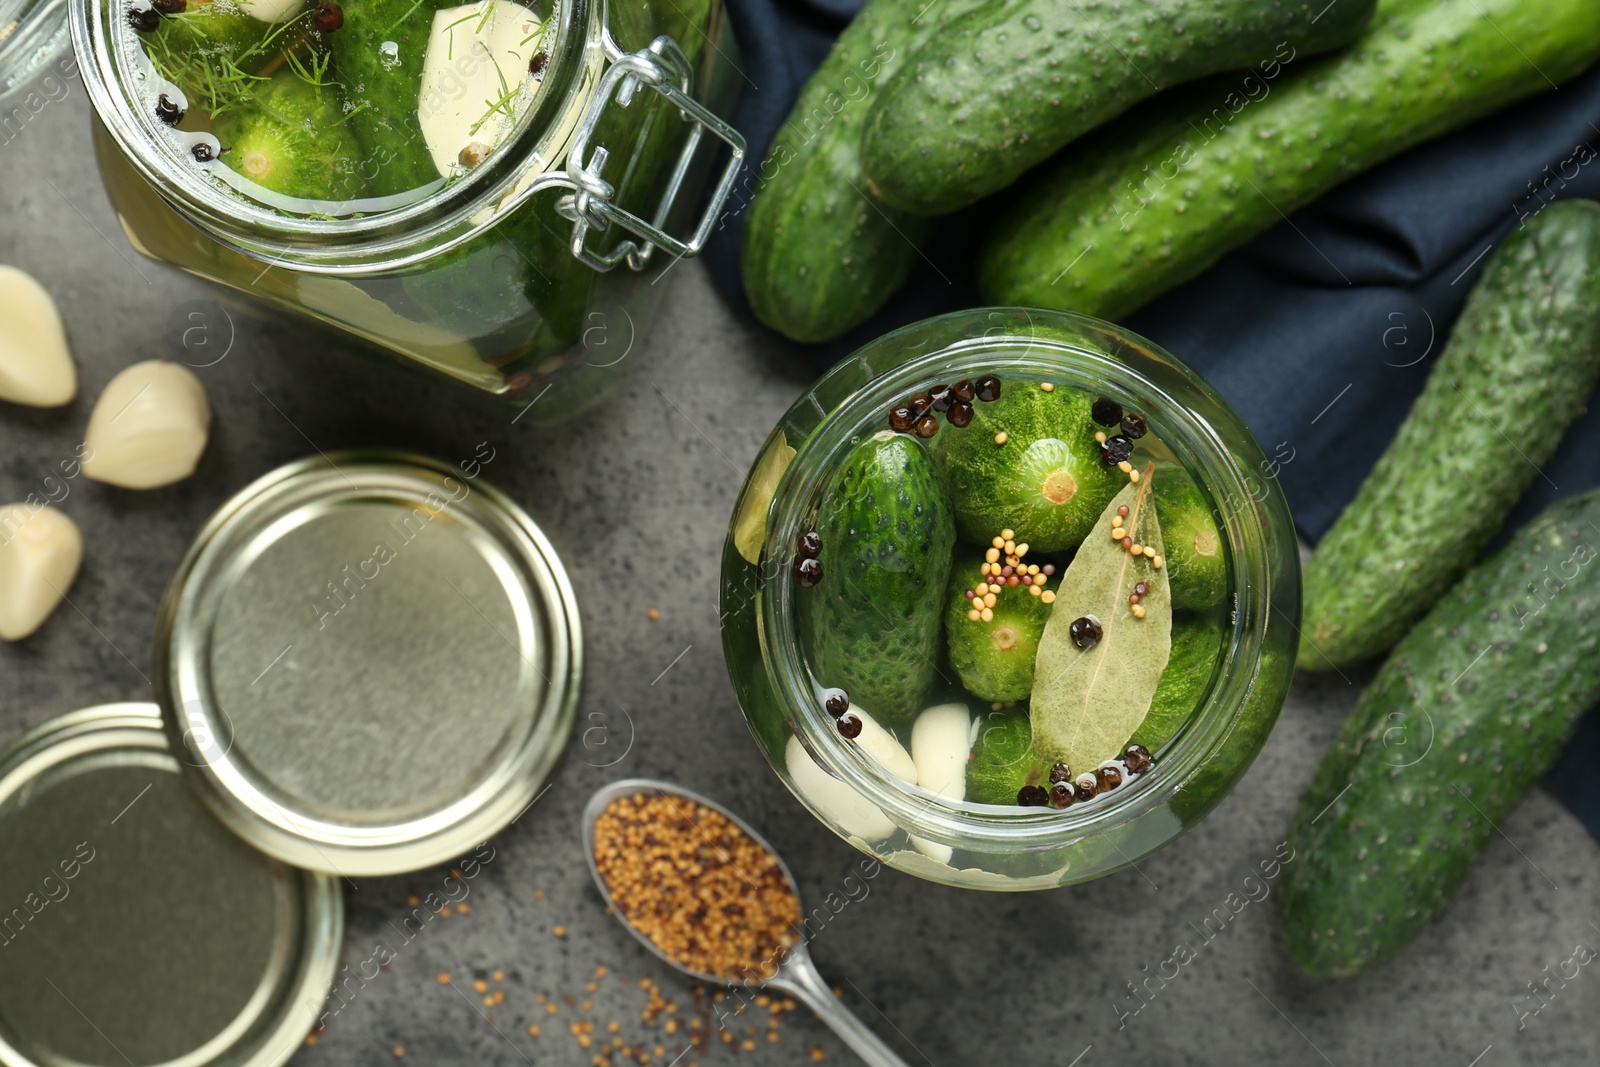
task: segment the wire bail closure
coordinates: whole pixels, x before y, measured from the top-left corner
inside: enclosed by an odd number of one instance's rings
[[[567,178],[575,191],[559,199],[557,212],[574,223],[571,251],[575,257],[597,271],[609,272],[625,259],[632,270],[644,270],[657,246],[680,258],[696,255],[703,249],[727,200],[747,152],[745,139],[739,132],[688,94],[692,67],[677,41],[663,34],[639,52],[618,56],[603,76],[595,96],[581,120],[568,155]],[[615,188],[602,176],[611,152],[602,145],[589,152],[589,140],[613,98],[619,107],[629,107],[641,86],[648,86],[666,97],[693,126],[652,220],[647,220],[613,203]],[[664,228],[707,129],[730,148],[731,156],[693,235],[686,241],[670,235]],[[606,231],[613,222],[641,240],[624,239],[608,252],[599,253],[586,246],[589,231]]]

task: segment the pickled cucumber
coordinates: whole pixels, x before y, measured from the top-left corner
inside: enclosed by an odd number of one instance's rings
[[[1220,619],[1212,615],[1179,614],[1173,621],[1171,651],[1145,719],[1130,739],[1154,753],[1170,742],[1193,714],[1208,691],[1217,662],[1222,653],[1223,629]],[[1159,486],[1161,478],[1157,478],[1154,485]]]
[[[966,800],[976,803],[1015,806],[1019,792],[1025,785],[1040,785],[1047,781],[1049,766],[1036,755],[1033,748],[1030,717],[1026,709],[992,711],[977,721],[977,736],[967,768]]]
[[[1034,551],[1055,551],[1074,547],[1082,541],[1105,506],[1128,481],[1125,474],[1104,462],[1094,435],[1098,428],[1091,416],[1092,398],[1077,390],[1059,387],[1047,392],[1037,382],[1005,382],[1002,395],[994,402],[974,404],[974,415],[969,427],[945,427],[936,440],[961,535],[986,546],[1003,529],[1013,529],[1017,543],[1027,543]]]
[[[424,139],[418,117],[423,67],[435,12],[456,5],[450,0],[362,0],[344,5],[342,28],[326,36],[338,74],[351,103],[347,122],[366,156],[370,196],[386,196],[406,192],[438,180],[441,176]]]
[[[183,92],[189,105],[215,115],[234,109],[250,97],[256,83],[255,74],[277,54],[274,46],[297,27],[290,25],[270,26],[244,13],[234,4],[210,2],[191,5],[185,11],[162,17],[156,31],[143,38],[147,54],[159,74]]]
[[[890,730],[905,727],[923,707],[936,681],[944,592],[952,563],[955,531],[936,468],[917,439],[884,431],[859,443],[845,458],[829,486],[814,527],[821,540],[821,582],[800,592],[798,608],[802,641],[818,682],[840,688]]]
[[[991,621],[969,619],[975,604],[965,593],[986,580],[975,557],[973,562],[957,565],[952,571],[945,617],[946,640],[950,663],[966,688],[974,695],[989,701],[1024,700],[1032,690],[1036,647],[1052,609],[1038,598],[1019,586],[998,594]]]
[[[252,107],[230,110],[214,119],[212,130],[222,145],[220,160],[253,182],[284,195],[303,198],[326,198],[329,189],[359,182],[359,149],[345,127],[336,87],[316,87],[293,73],[281,72],[255,88]]]
[[[1153,483],[1153,492],[1163,535],[1166,567],[1174,608],[1202,610],[1220,603],[1227,591],[1227,570],[1220,533],[1204,494],[1184,469],[1174,464],[1162,464]]]

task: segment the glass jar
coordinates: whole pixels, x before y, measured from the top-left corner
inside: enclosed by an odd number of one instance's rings
[[[1201,820],[1241,778],[1262,746],[1286,697],[1298,641],[1299,567],[1295,532],[1271,462],[1227,403],[1194,372],[1152,343],[1102,321],[1065,313],[1016,309],[959,312],[915,324],[872,342],[828,372],[791,407],[764,445],[743,485],[723,554],[720,605],[726,659],[742,711],[759,748],[787,787],[830,829],[893,867],[946,885],[997,890],[1043,889],[1091,879],[1136,862]],[[1009,388],[1075,389],[1116,399],[1148,420],[1151,446],[1186,469],[1207,498],[1228,567],[1228,594],[1216,609],[1221,640],[1211,683],[1177,735],[1153,752],[1153,766],[1089,801],[1058,809],[974,803],[930,791],[891,774],[860,745],[843,743],[823,703],[827,680],[812,677],[797,627],[799,536],[811,529],[822,496],[845,454],[871,435],[885,441],[890,410],[934,385],[998,374]],[[1001,709],[966,694],[974,739]],[[940,434],[963,433],[950,422]]]
[[[70,79],[77,74],[71,59],[52,65],[58,68],[59,78],[53,72],[31,93],[21,96],[12,95],[29,84],[62,50],[67,38],[67,18],[64,0],[0,0],[0,147],[20,135],[21,131],[48,103],[58,101],[67,95]]]
[[[73,38],[96,113],[94,140],[102,176],[123,229],[139,252],[509,400],[537,421],[572,415],[599,402],[652,316],[664,288],[653,283],[667,265],[699,251],[715,225],[744,153],[744,140],[717,115],[730,107],[740,76],[721,0],[529,0],[517,8],[538,27],[538,51],[516,82],[503,124],[492,105],[472,130],[495,117],[496,144],[467,146],[398,194],[388,187],[409,161],[387,143],[360,140],[354,118],[379,95],[368,91],[358,107],[339,79],[336,34],[317,31],[330,5],[344,34],[360,0],[332,5],[293,0],[284,40],[311,39],[335,59],[326,81],[340,85],[352,143],[364,147],[358,166],[345,159],[332,190],[356,189],[344,198],[288,196],[246,178],[250,158],[229,151],[245,137],[223,132],[212,81],[167,80],[176,44],[157,59],[156,40],[178,19],[223,9],[205,0],[70,0]],[[474,69],[464,54],[431,83],[440,21],[434,21],[425,59],[418,41],[381,43],[382,69],[422,70],[422,108],[444,87],[464,97]],[[276,44],[297,76],[320,82],[318,52]],[[483,6],[450,8],[429,0],[421,16],[442,19]],[[262,69],[286,79],[279,57]],[[218,0],[223,6],[276,0]]]

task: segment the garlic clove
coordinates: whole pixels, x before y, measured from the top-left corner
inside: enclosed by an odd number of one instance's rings
[[[76,394],[77,379],[61,316],[53,298],[35,279],[17,268],[0,265],[0,400],[40,407],[56,407],[70,402]]]
[[[13,642],[33,634],[62,600],[77,574],[83,555],[83,540],[75,523],[55,508],[26,504],[14,504],[0,508],[0,639]]]
[[[853,741],[887,771],[907,782],[917,782],[917,768],[911,756],[894,735],[877,723],[873,717],[858,706],[852,703],[848,709],[862,721],[862,731]]]
[[[238,6],[246,14],[260,21],[268,23],[278,23],[302,11],[305,6],[304,0],[238,0]]]
[[[126,488],[143,489],[167,485],[192,475],[206,444],[211,416],[203,386],[190,370],[174,362],[154,360],[128,366],[108,383],[92,411],[85,437],[85,451],[82,472],[94,480]]]
[[[971,719],[965,704],[945,704],[928,708],[919,714],[912,727],[911,754],[915,767],[917,784],[937,794],[959,801],[965,796],[965,776],[971,745]],[[948,864],[954,854],[951,846],[912,835],[911,842],[920,852],[939,863]]]
[[[510,0],[481,0],[436,11],[424,57],[418,108],[418,124],[440,175],[450,176],[475,166],[515,130],[516,124],[538,84],[530,73],[530,60],[546,47],[542,22],[528,7]]]
[[[895,824],[867,798],[847,784],[835,778],[819,765],[796,737],[790,736],[786,749],[786,764],[794,789],[829,821],[849,835],[871,842],[887,838],[895,832]]]

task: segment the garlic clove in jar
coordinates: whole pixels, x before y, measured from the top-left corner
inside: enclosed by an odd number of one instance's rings
[[[246,14],[260,21],[268,23],[277,23],[301,12],[305,7],[304,0],[239,0],[238,7]]]
[[[14,267],[0,265],[0,399],[36,407],[56,407],[70,402],[76,394],[77,380],[60,312],[50,294],[31,276]]]
[[[30,504],[14,504],[0,508],[0,640],[15,641],[27,637],[41,625],[63,599],[82,562],[83,540],[75,523],[55,508]]]
[[[202,385],[193,373],[175,362],[152,360],[128,366],[108,383],[92,411],[84,441],[83,473],[95,480],[125,488],[146,489],[170,484],[192,475],[207,442],[211,412]]]

